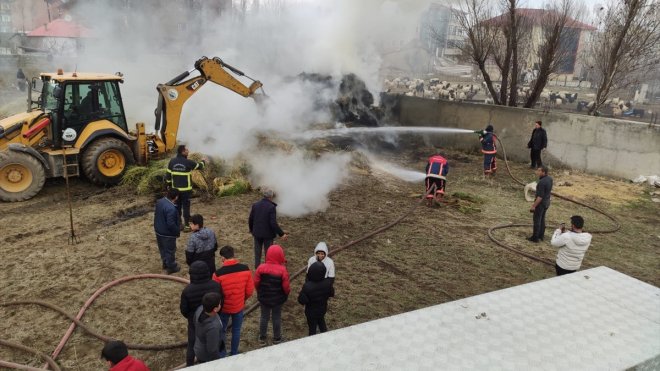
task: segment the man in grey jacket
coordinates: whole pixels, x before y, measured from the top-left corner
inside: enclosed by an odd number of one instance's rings
[[[215,253],[218,247],[215,232],[208,228],[204,227],[204,220],[201,214],[196,214],[191,216],[190,221],[190,226],[193,233],[189,238],[187,247],[185,252],[186,256],[186,262],[189,266],[195,261],[204,261],[209,267],[210,275],[214,273],[216,269],[215,262]]]
[[[551,245],[559,248],[555,267],[557,276],[572,273],[578,270],[580,266],[592,239],[592,235],[583,231],[584,219],[580,216],[576,215],[571,217],[571,227],[570,231],[566,231],[564,225],[559,229],[555,230],[551,240]]]
[[[223,357],[226,352],[224,343],[225,337],[221,320],[218,314],[222,306],[222,297],[220,293],[216,292],[211,292],[204,295],[202,299],[202,305],[198,307],[193,317],[195,326],[195,338],[194,353],[199,363],[209,362]]]

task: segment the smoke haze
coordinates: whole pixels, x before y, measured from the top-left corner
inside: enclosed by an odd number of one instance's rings
[[[258,109],[253,101],[210,83],[188,100],[183,110],[178,140],[187,144],[192,151],[230,159],[240,156],[248,160],[253,168],[253,185],[270,187],[277,193],[280,213],[293,216],[324,210],[328,205],[327,196],[346,176],[347,155],[325,155],[317,159],[306,158],[299,150],[289,154],[270,153],[259,147],[257,136],[272,130],[282,133],[299,133],[313,123],[330,122],[331,117],[327,110],[318,110],[318,102],[331,102],[337,96],[337,86],[329,87],[293,78],[301,72],[329,74],[338,82],[343,74],[354,73],[366,82],[368,89],[377,97],[380,90],[379,71],[381,59],[377,48],[387,44],[413,38],[418,26],[421,12],[428,7],[429,1],[346,0],[309,2],[293,4],[281,1],[266,2],[257,9],[250,9],[245,16],[226,10],[214,19],[209,8],[187,13],[176,9],[168,14],[139,14],[140,11],[163,12],[148,0],[130,10],[132,18],[127,19],[126,9],[119,9],[117,5],[101,7],[98,0],[76,10],[97,15],[93,28],[99,37],[87,45],[87,53],[76,62],[78,71],[123,72],[126,79],[122,91],[129,123],[143,122],[153,131],[154,111],[157,99],[156,86],[193,67],[194,61],[203,56],[217,56],[264,84],[264,88],[269,97],[263,109]],[[130,34],[117,30],[117,25],[131,24]],[[249,86],[250,80],[241,78],[244,84]]]

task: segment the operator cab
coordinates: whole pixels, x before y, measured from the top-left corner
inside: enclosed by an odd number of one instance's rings
[[[73,144],[88,124],[102,120],[106,120],[121,128],[123,132],[128,132],[126,119],[119,87],[119,83],[123,81],[122,77],[117,75],[103,74],[75,73],[61,74],[58,70],[58,74],[41,74],[43,84],[42,93],[40,99],[40,105],[43,110],[51,115],[53,135],[53,148],[59,148],[63,145]],[[67,134],[63,140],[62,136],[66,129]]]

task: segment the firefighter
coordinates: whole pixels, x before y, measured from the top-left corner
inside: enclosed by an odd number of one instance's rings
[[[192,187],[191,172],[194,170],[200,170],[204,168],[205,164],[204,159],[200,162],[196,162],[187,158],[189,153],[185,145],[180,145],[177,149],[177,155],[170,160],[165,178],[166,182],[168,183],[168,187],[178,189],[180,193],[177,203],[179,218],[183,215],[183,222],[180,226],[184,232],[190,232],[190,228],[189,224],[190,218],[190,199],[192,192]]]
[[[493,133],[493,126],[490,124],[482,131],[475,132],[480,135],[479,136],[480,141],[482,146],[482,150],[481,150],[484,155],[484,176],[494,176],[496,172],[497,168],[496,161],[496,156],[497,150],[495,141],[496,137]]]
[[[443,197],[445,192],[446,178],[449,167],[447,160],[442,156],[438,154],[429,157],[425,170],[426,174],[425,185],[426,183],[426,197],[429,201],[434,198],[438,201]],[[430,190],[435,184],[435,194],[429,194]]]

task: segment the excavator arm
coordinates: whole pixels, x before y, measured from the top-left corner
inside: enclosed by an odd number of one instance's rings
[[[207,82],[211,81],[245,97],[251,97],[256,98],[255,92],[262,87],[262,83],[247,76],[241,71],[225,63],[218,56],[211,59],[203,57],[195,62],[195,68],[181,74],[164,84],[159,84],[157,88],[159,95],[158,104],[155,112],[156,118],[155,130],[160,133],[154,139],[154,144],[159,153],[171,150],[176,145],[176,141],[182,109],[185,102]],[[237,79],[234,75],[246,77],[253,81],[248,87]],[[200,72],[199,76],[187,78],[196,71]]]

